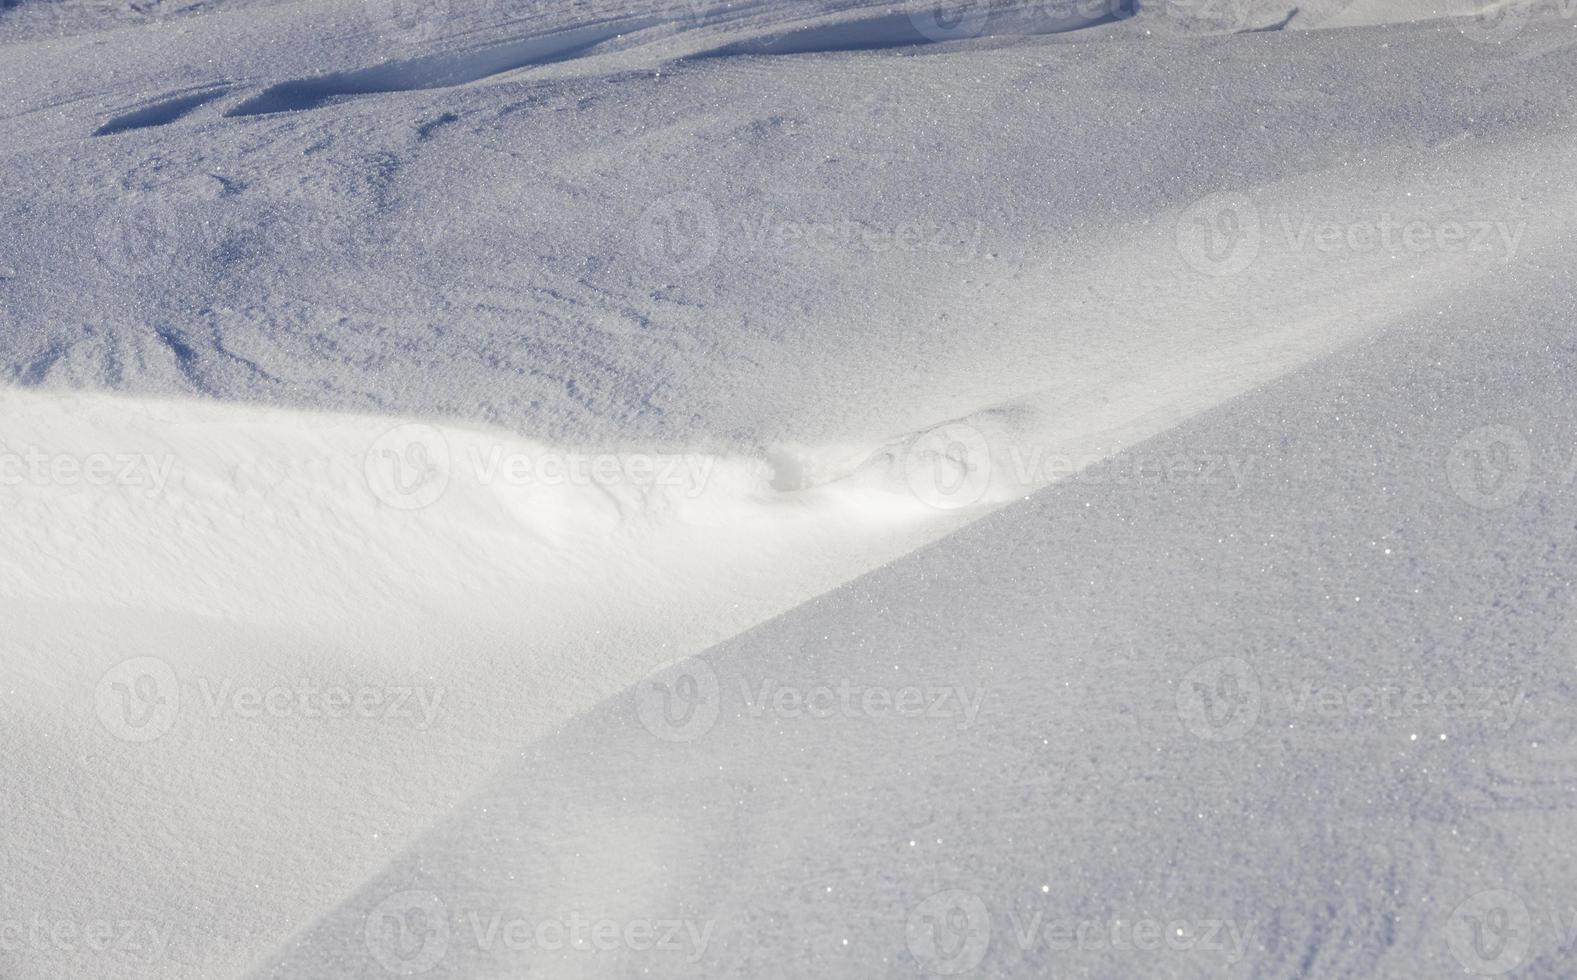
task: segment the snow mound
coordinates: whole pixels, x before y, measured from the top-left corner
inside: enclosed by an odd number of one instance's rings
[[[382,968],[440,977],[501,978],[541,969],[555,976],[989,976],[1412,977],[1498,972],[1553,980],[1570,972],[1571,789],[1577,776],[1577,695],[1570,682],[1577,446],[1571,365],[1546,356],[1570,342],[1565,278],[1538,296],[1500,287],[1442,317],[1425,316],[1145,443],[1142,451],[1171,459],[1226,445],[1255,462],[1246,485],[1202,479],[1197,471],[1060,484],[709,651],[660,671],[536,745],[314,928],[285,943],[252,977],[356,977]],[[1566,268],[1555,258],[1527,267],[1531,276]]]

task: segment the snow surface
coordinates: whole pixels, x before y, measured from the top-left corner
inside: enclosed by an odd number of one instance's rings
[[[980,0],[951,7],[856,0],[148,0],[14,0],[0,14],[0,678],[9,760],[0,766],[0,974],[7,977],[738,976],[1571,976],[1577,951],[1573,553],[1577,514],[1572,362],[1573,11],[1553,3]]]

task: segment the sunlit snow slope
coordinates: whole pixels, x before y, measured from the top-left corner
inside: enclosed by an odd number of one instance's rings
[[[1551,929],[1567,771],[1522,767],[1524,743],[1456,728],[1438,763],[1406,757],[1407,779],[1339,777],[1410,748],[1385,731],[1259,726],[1228,740],[1193,740],[1173,692],[1198,663],[1234,657],[1262,688],[1300,684],[1307,662],[1426,690],[1494,682],[1565,696],[1550,640],[1564,599],[1563,484],[1505,501],[1488,484],[1520,462],[1518,438],[1554,453],[1571,349],[1563,325],[1576,174],[1569,16],[1547,5],[1175,3],[539,2],[513,0],[113,3],[25,0],[0,10],[0,682],[10,760],[0,765],[0,972],[9,978],[408,975],[488,976],[673,973],[902,975],[965,964],[986,974],[1423,975],[1462,963],[1462,933],[1432,928],[1439,903],[1516,926],[1490,871]],[[1003,944],[1023,892],[1054,919],[1212,917],[1254,932],[1235,960],[1132,963],[1108,949],[1068,962]],[[914,683],[990,696],[966,728],[737,714],[741,678],[893,689]],[[470,942],[469,910],[528,926],[579,908],[625,927],[655,917],[713,931],[676,957],[642,957],[624,932],[611,957]],[[727,709],[705,739],[653,740],[649,672],[707,650]],[[1366,863],[1339,835],[1374,809],[1427,855]],[[1377,554],[1402,527],[1446,574],[1415,582]],[[1520,961],[1560,976],[1548,928]],[[671,676],[663,709],[682,712],[704,688]],[[996,937],[977,951],[981,905]],[[1243,677],[1203,676],[1235,697]]]
[[[1427,315],[1145,443],[1138,455],[1195,464],[1124,480],[1121,467],[1055,487],[642,683],[535,747],[316,928],[287,944],[260,977],[350,977],[419,966],[428,976],[804,976],[1565,977],[1573,970],[1577,708],[1571,672],[1577,641],[1577,481],[1571,290],[1564,282],[1535,299],[1499,288],[1442,316]],[[1210,477],[1201,460],[1241,461],[1242,481]],[[1501,439],[1520,458],[1503,469],[1483,459]]]

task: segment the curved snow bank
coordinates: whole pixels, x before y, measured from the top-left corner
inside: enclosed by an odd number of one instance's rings
[[[251,976],[353,978],[389,970],[442,978],[915,976],[1428,977],[1498,973],[1552,980],[1570,975],[1577,700],[1570,685],[1577,430],[1571,363],[1549,353],[1571,348],[1569,259],[1548,255],[1527,277],[1311,367],[1148,445],[1163,456],[1228,441],[1260,462],[1245,493],[1185,482],[1056,487],[636,686],[525,752],[464,807]],[[1461,463],[1500,440],[1500,462]]]
[[[154,927],[136,947],[0,950],[5,975],[229,976],[367,876],[518,748],[668,660],[695,652],[944,532],[963,518],[885,493],[773,491],[765,462],[687,452],[577,452],[489,432],[371,417],[319,415],[241,405],[7,391],[0,394],[0,609],[7,701],[0,734],[31,745],[38,765],[0,767],[10,839],[0,877],[29,897],[9,904],[56,922],[132,921]],[[123,882],[113,895],[90,884],[106,874]]]
[[[1071,471],[1020,464],[1032,448],[1087,462],[1110,456],[1220,399],[1220,390],[1192,400],[1154,388],[1155,379],[1112,376],[1099,399],[1061,403],[1053,414],[1031,400],[987,409],[873,446],[783,447],[762,459],[689,450],[623,451],[558,447],[498,431],[427,422],[217,403],[17,390],[0,391],[6,430],[0,437],[0,534],[11,545],[0,559],[0,597],[160,612],[243,627],[277,623],[287,607],[294,630],[356,634],[399,656],[420,655],[445,622],[527,632],[541,640],[610,594],[641,604],[640,616],[681,601],[692,646],[697,627],[719,639]],[[707,608],[730,608],[712,628],[703,626]],[[1233,393],[1259,379],[1248,374]],[[531,607],[513,601],[529,591]]]
[[[0,657],[12,678],[0,734],[33,745],[37,766],[0,768],[13,840],[50,842],[43,857],[15,847],[0,859],[5,878],[48,921],[143,923],[147,941],[127,948],[0,951],[6,975],[185,976],[233,976],[377,871],[524,746],[663,664],[687,657],[958,527],[995,504],[972,474],[991,463],[954,439],[958,422],[850,453],[864,464],[795,482],[786,450],[771,461],[688,452],[577,452],[502,434],[447,425],[212,403],[5,390],[0,448]],[[998,409],[970,417],[969,425],[998,439],[995,421],[1022,413]],[[85,884],[106,873],[124,882],[112,894]],[[1120,436],[1171,422],[1161,411]],[[1106,424],[1095,402],[1085,428]],[[63,854],[94,856],[77,868]]]
[[[542,599],[612,585],[593,578],[631,574],[630,561],[657,561],[656,553],[706,546],[712,563],[724,556],[711,542],[717,529],[728,526],[752,539],[741,560],[778,540],[788,524],[797,538],[811,525],[879,529],[911,523],[922,512],[915,501],[896,499],[883,506],[832,493],[786,498],[769,486],[772,474],[763,461],[690,452],[608,452],[555,447],[504,433],[366,416],[326,415],[238,405],[20,391],[0,393],[8,430],[0,440],[0,492],[10,498],[0,522],[16,547],[0,566],[0,595],[165,610],[239,624],[269,622],[284,605],[302,628],[324,628],[350,620],[382,623],[391,637],[433,615],[491,616],[505,594],[530,586]],[[45,567],[64,548],[83,559],[66,569]]]

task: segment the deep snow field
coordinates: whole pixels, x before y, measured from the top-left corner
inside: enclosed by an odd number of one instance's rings
[[[0,978],[751,977],[1572,977],[1577,965],[1577,7],[1565,0],[958,0],[0,0],[0,736]]]

